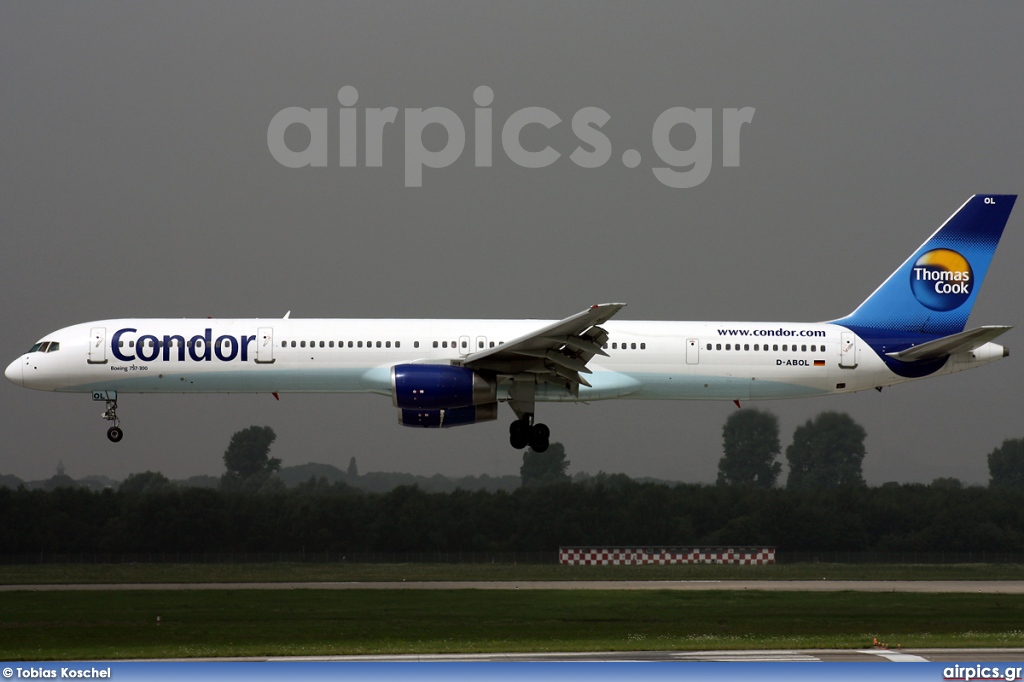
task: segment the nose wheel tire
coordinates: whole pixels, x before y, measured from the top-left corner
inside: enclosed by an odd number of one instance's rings
[[[123,432],[120,428],[116,426],[111,426],[107,432],[107,436],[109,440],[115,443],[120,442],[123,437]]]

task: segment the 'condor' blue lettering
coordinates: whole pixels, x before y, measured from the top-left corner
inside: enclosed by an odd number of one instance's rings
[[[212,331],[210,328],[206,328],[203,336],[197,335],[193,336],[189,342],[188,354],[193,361],[211,361],[211,356],[210,349],[211,343]],[[197,355],[198,343],[202,341],[203,349],[202,355]]]
[[[239,348],[238,342],[234,337],[225,335],[218,337],[215,346],[215,353],[218,359],[222,361],[231,361],[237,356]],[[226,343],[230,351],[225,355],[224,353]]]
[[[155,360],[159,354],[159,341],[154,335],[144,335],[138,339],[137,346],[138,359],[149,362]],[[152,352],[147,353],[148,350]]]
[[[112,335],[110,345],[112,355],[118,360],[124,362],[132,362],[136,360],[151,362],[159,358],[166,362],[171,361],[171,347],[177,348],[176,361],[186,361],[186,346],[188,358],[195,362],[210,362],[215,355],[218,361],[230,362],[238,358],[244,362],[249,361],[249,344],[255,341],[256,335],[243,335],[236,337],[229,335],[221,335],[213,342],[212,328],[206,328],[202,334],[195,335],[186,343],[183,335],[164,335],[161,339],[154,335],[144,335],[138,338],[135,345],[137,355],[124,353],[122,349],[122,335],[138,332],[137,328],[122,328]]]
[[[165,362],[170,360],[170,349],[173,344],[177,349],[177,361],[184,361],[185,357],[185,341],[183,336],[179,335],[165,335],[163,338],[163,356],[162,358]]]
[[[111,351],[114,357],[123,362],[130,362],[135,360],[135,355],[130,355],[126,356],[120,352],[120,338],[123,334],[128,333],[136,332],[137,328],[125,328],[117,331],[111,338]]]

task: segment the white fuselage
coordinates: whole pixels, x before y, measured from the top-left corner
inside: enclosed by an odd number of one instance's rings
[[[344,392],[392,395],[391,366],[407,363],[458,364],[469,354],[507,342],[551,323],[537,320],[279,319],[112,319],[71,326],[48,335],[41,342],[60,345],[50,352],[30,352],[13,361],[5,373],[9,380],[29,388],[62,392],[179,393]],[[548,383],[537,386],[537,401],[585,401],[617,398],[723,400],[775,399],[850,392],[910,381],[890,370],[880,356],[847,327],[829,323],[610,321],[603,324],[610,337],[604,347],[607,357],[595,356],[577,397],[563,387]],[[1005,356],[1002,346],[990,342],[972,351],[954,354],[931,376],[975,367]],[[507,399],[508,384],[499,378],[499,400]]]

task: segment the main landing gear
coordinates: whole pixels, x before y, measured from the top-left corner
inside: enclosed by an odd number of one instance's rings
[[[101,414],[102,418],[113,423],[107,431],[107,436],[110,441],[116,443],[121,441],[123,437],[123,431],[120,427],[119,420],[116,413],[117,407],[117,398],[115,392],[107,392],[94,392],[93,397],[94,400],[104,400],[106,404],[106,410]]]
[[[516,449],[522,449],[529,446],[536,452],[545,452],[549,446],[550,429],[543,423],[533,423],[533,413],[528,413],[510,424],[509,430],[511,446]]]

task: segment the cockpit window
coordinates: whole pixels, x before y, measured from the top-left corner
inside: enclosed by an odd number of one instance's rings
[[[31,353],[38,352],[45,353],[54,352],[59,350],[59,342],[50,342],[42,341],[44,342],[39,342],[32,346],[28,352]]]

